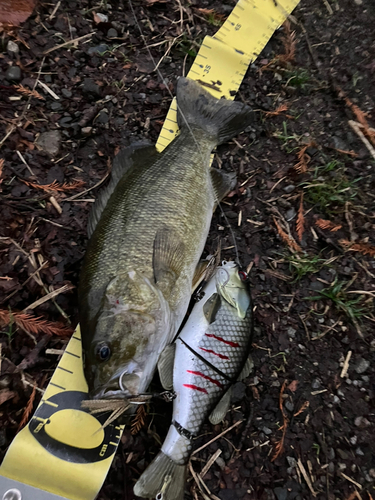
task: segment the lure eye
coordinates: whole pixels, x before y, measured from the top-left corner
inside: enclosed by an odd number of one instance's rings
[[[247,273],[243,271],[239,271],[239,273],[238,273],[241,280],[241,281],[245,281],[249,278],[248,277]]]
[[[96,348],[96,357],[101,361],[106,361],[110,358],[111,354],[111,351],[108,345],[104,343],[103,344],[99,344]]]

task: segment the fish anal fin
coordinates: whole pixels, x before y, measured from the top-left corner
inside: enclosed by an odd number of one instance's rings
[[[170,344],[164,348],[159,357],[158,364],[158,370],[160,381],[163,387],[167,391],[173,390],[173,369],[175,356],[176,344]]]
[[[158,230],[154,240],[153,257],[153,267],[155,283],[158,284],[159,288],[171,287],[183,269],[184,261],[184,244],[181,240],[176,232],[172,229],[166,227]]]
[[[216,204],[222,200],[231,190],[233,190],[236,185],[237,180],[236,173],[232,172],[228,173],[211,167],[210,171],[212,183],[214,190],[216,199],[215,200]]]
[[[203,306],[203,312],[209,324],[213,323],[215,320],[216,314],[220,307],[221,301],[220,295],[217,293],[213,293],[205,303]]]
[[[101,190],[90,213],[88,223],[88,236],[91,237],[106,206],[118,183],[133,167],[141,163],[143,168],[148,165],[152,164],[155,160],[158,154],[156,148],[148,142],[142,141],[121,150],[114,159],[112,169],[110,180],[107,186]]]
[[[225,393],[211,413],[209,417],[209,420],[211,424],[216,425],[223,421],[228,410],[230,406],[232,388],[231,390],[231,386]]]

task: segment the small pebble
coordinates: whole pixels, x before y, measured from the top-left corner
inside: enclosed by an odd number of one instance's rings
[[[98,54],[102,54],[108,50],[108,45],[104,44],[100,44],[100,45],[94,47],[90,47],[88,50],[88,53],[90,56]]]
[[[101,110],[97,119],[98,122],[104,124],[108,123],[109,117],[107,113],[103,110],[102,111]]]
[[[82,89],[84,93],[90,94],[98,96],[100,95],[100,88],[93,80],[89,78],[85,78],[84,81]]]
[[[83,127],[81,131],[83,135],[88,136],[90,135],[92,131],[92,127]]]
[[[293,185],[289,185],[285,187],[284,190],[287,194],[292,193],[295,189],[296,187]]]
[[[350,442],[353,446],[354,445],[357,443],[357,436],[353,436],[350,438]]]
[[[63,88],[61,91],[64,97],[69,98],[72,96],[72,92],[70,90]]]
[[[355,453],[359,456],[363,456],[364,454],[364,452],[360,449],[362,448],[358,447],[355,452],[357,452]]]
[[[313,390],[319,389],[321,386],[321,384],[319,380],[318,379],[314,379],[311,386]]]
[[[294,404],[290,401],[286,401],[285,406],[288,411],[292,412],[294,409]]]
[[[268,435],[272,434],[272,430],[265,426],[260,430],[262,430],[264,434]]]
[[[62,104],[58,102],[53,102],[51,105],[51,109],[54,111],[60,110],[62,108]]]
[[[356,364],[355,369],[356,373],[361,374],[365,372],[369,367],[370,366],[370,362],[362,358],[361,357],[358,361],[357,366]]]
[[[97,19],[98,17],[99,22],[107,23],[108,21],[108,16],[104,14],[100,13],[95,13]]]
[[[287,331],[288,336],[292,338],[295,338],[295,333],[296,335],[297,329],[296,331],[293,327],[289,327]]]
[[[118,33],[116,29],[112,28],[110,28],[107,33],[107,36],[110,38],[116,38],[118,35]]]
[[[370,425],[371,425],[369,421],[364,417],[363,416],[359,416],[358,418],[357,416],[354,422],[355,426],[364,428],[369,426]]]
[[[21,79],[21,71],[19,67],[17,66],[10,66],[7,70],[5,74],[6,79],[12,81],[20,81]]]
[[[291,221],[296,215],[296,212],[294,208],[289,209],[286,213],[286,219],[287,221]]]
[[[15,55],[19,53],[19,47],[16,43],[11,40],[9,40],[7,46],[7,51],[9,55]]]

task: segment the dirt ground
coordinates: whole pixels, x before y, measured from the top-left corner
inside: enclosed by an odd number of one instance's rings
[[[214,427],[206,423],[195,445],[202,448],[190,462],[197,474],[216,451],[221,454],[202,478],[213,500],[372,499],[375,495],[375,348],[373,302],[375,291],[375,153],[370,152],[375,122],[375,6],[372,0],[303,0],[293,13],[290,26],[277,31],[247,73],[237,98],[255,108],[256,122],[234,141],[219,148],[217,166],[238,173],[238,185],[222,205],[234,231],[242,264],[250,269],[255,310],[254,373],[234,387],[232,405],[223,424]],[[22,420],[29,415],[40,399],[40,392],[32,389],[45,389],[59,357],[51,349],[64,349],[70,331],[78,322],[76,286],[87,240],[87,215],[119,149],[142,137],[156,141],[171,100],[165,86],[160,81],[145,47],[145,40],[172,92],[179,74],[186,74],[205,35],[215,33],[236,2],[134,0],[135,13],[145,35],[143,42],[127,2],[63,0],[52,17],[56,3],[40,3],[21,28],[2,33],[0,61],[0,158],[5,160],[1,176],[0,265],[1,376],[0,381],[0,446],[3,457]],[[172,412],[167,403],[150,404],[144,426],[136,435],[127,430],[98,499],[133,499],[133,484],[157,452],[168,428],[165,416]],[[216,212],[204,255],[213,252],[221,239],[223,259],[235,259],[233,240],[224,218]],[[185,498],[203,498],[199,488],[189,472]],[[43,302],[39,300],[56,289],[57,295]],[[80,37],[76,45],[58,45]],[[203,446],[229,428],[226,434]],[[356,133],[360,130],[368,145]]]

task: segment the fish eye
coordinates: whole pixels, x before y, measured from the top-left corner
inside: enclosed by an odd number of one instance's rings
[[[106,343],[102,343],[98,345],[97,345],[95,350],[96,356],[100,361],[106,361],[110,358],[111,354],[111,351],[109,347]]]
[[[238,273],[241,280],[242,281],[244,282],[247,281],[248,277],[247,273],[243,271],[239,271]]]

